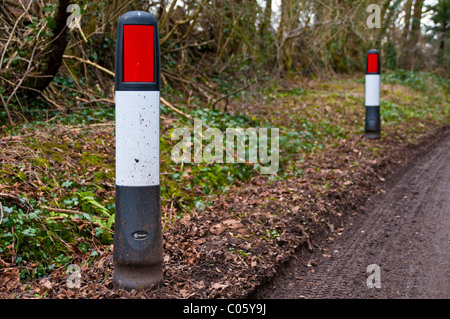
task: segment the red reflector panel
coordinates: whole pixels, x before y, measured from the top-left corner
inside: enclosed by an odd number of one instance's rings
[[[368,59],[367,63],[368,63],[367,69],[367,73],[379,73],[378,56],[378,54],[368,54]]]
[[[123,82],[154,82],[154,26],[144,25],[124,25],[124,77]]]

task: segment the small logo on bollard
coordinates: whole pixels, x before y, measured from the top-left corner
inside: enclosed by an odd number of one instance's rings
[[[147,233],[144,231],[137,231],[132,233],[132,237],[136,240],[143,240],[148,237],[148,233]]]

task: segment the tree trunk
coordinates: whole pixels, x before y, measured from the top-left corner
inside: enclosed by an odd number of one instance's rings
[[[385,0],[382,6],[381,12],[381,16],[382,26],[378,31],[376,35],[375,46],[378,50],[381,46],[382,39],[386,33],[386,31],[389,25],[390,25],[391,19],[393,15],[393,10],[390,10],[388,14],[387,12],[391,1],[389,0]]]
[[[272,9],[272,0],[266,0],[266,4],[263,17],[262,20],[259,31],[260,37],[263,38],[267,34],[267,30],[270,25],[271,21]]]
[[[411,31],[410,45],[415,46],[417,43],[419,39],[420,32],[421,18],[422,16],[423,0],[416,0],[414,6],[414,10],[412,22]]]
[[[411,12],[412,4],[412,0],[408,0],[405,4],[405,13],[403,34],[402,43],[402,47],[405,47],[408,40],[408,37],[410,30],[409,31],[410,26]]]
[[[399,59],[397,63],[397,65],[401,68],[407,68],[409,64],[408,65],[409,56],[407,50],[408,52],[408,39],[410,32],[410,26],[411,14],[412,4],[413,0],[409,0],[405,3],[404,8],[405,14],[404,23],[404,27],[400,46],[401,50],[399,55]]]
[[[62,57],[68,42],[67,29],[67,20],[70,15],[70,12],[66,12],[67,8],[70,4],[71,0],[59,0],[59,4],[55,16],[55,27],[53,31],[53,36],[46,47],[41,54],[36,57],[37,63],[36,61],[37,66],[35,72],[38,75],[35,77],[31,76],[26,80],[26,84],[25,86],[42,92],[52,81],[58,71],[63,59]]]
[[[440,11],[440,17],[441,31],[440,29],[441,34],[440,36],[441,38],[439,46],[438,61],[443,67],[445,72],[448,77],[448,72],[450,69],[450,64],[448,44],[449,35],[448,26],[450,23],[450,17],[449,13],[450,13],[449,3],[444,0],[439,0],[438,7]]]
[[[411,31],[410,36],[408,40],[408,44],[406,48],[407,65],[407,69],[412,71],[420,60],[420,51],[418,45],[419,40],[421,31],[420,31],[422,12],[423,4],[423,0],[416,0],[414,4],[414,9],[412,21],[411,26]]]

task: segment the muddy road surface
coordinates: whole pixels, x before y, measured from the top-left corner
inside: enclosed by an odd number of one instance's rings
[[[437,144],[391,180],[381,192],[371,197],[367,204],[365,213],[354,215],[347,223],[341,235],[324,242],[320,249],[316,248],[312,253],[300,253],[269,283],[252,297],[257,298],[446,298],[450,298],[450,136],[448,135]]]

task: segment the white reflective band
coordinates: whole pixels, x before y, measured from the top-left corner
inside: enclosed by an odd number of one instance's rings
[[[380,106],[380,75],[378,74],[367,74],[365,77],[365,106]]]
[[[151,186],[160,184],[160,91],[116,91],[115,101],[116,103],[115,111],[116,137],[116,185],[121,186]]]

